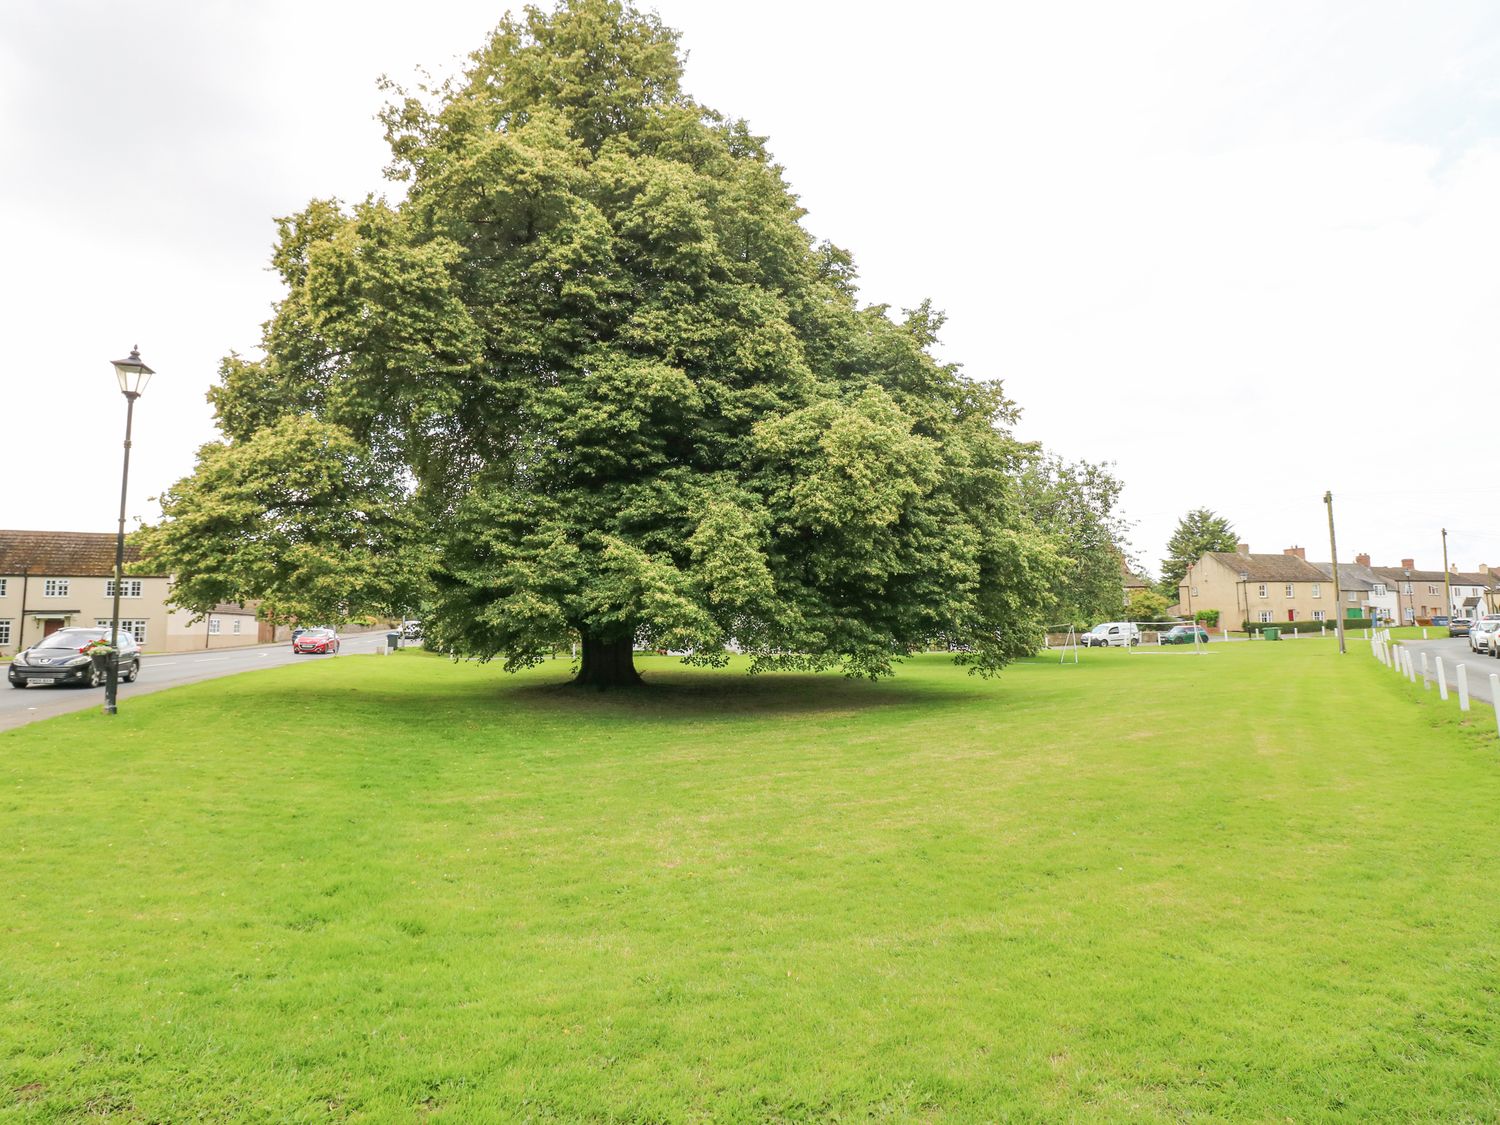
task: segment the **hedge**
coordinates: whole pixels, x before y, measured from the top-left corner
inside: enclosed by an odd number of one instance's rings
[[[1299,634],[1312,633],[1319,633],[1325,628],[1333,630],[1336,624],[1332,621],[1324,622],[1309,619],[1307,620],[1272,622],[1242,622],[1241,630],[1247,633],[1258,633],[1271,628],[1278,629],[1282,634],[1295,633]],[[1371,627],[1371,620],[1363,618],[1345,619],[1345,630],[1362,630]]]

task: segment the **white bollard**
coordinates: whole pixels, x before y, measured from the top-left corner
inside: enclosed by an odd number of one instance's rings
[[[1416,680],[1415,664],[1409,652],[1403,650],[1404,660],[1407,679],[1414,684]]]
[[[1422,674],[1424,690],[1431,690],[1431,675],[1428,654],[1424,651],[1421,655]]]
[[[1445,666],[1442,657],[1439,656],[1435,658],[1438,687],[1440,699],[1446,701],[1448,698],[1448,689]]]
[[[1456,671],[1456,676],[1460,710],[1465,711],[1470,710],[1470,704],[1467,680],[1467,665],[1459,661]]]
[[[1500,732],[1500,676],[1492,672],[1489,676],[1489,682],[1496,715],[1497,727],[1497,732]]]
[[[1426,627],[1422,627],[1422,639],[1428,639],[1428,632]]]

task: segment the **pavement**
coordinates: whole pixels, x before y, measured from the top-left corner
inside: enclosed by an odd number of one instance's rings
[[[1400,647],[1410,650],[1420,679],[1421,667],[1421,653],[1426,652],[1429,657],[1429,664],[1435,682],[1435,657],[1442,657],[1447,674],[1450,693],[1456,693],[1455,680],[1457,666],[1463,663],[1467,668],[1466,674],[1471,701],[1481,701],[1491,706],[1495,703],[1489,678],[1490,674],[1500,674],[1500,661],[1485,654],[1477,654],[1470,651],[1468,639],[1464,637],[1444,638],[1425,641],[1400,641]],[[1354,643],[1351,638],[1351,651]]]
[[[341,637],[341,656],[293,655],[290,643],[198,652],[179,652],[143,656],[141,674],[134,684],[118,684],[119,706],[124,707],[134,697],[182,685],[255,670],[341,658],[345,655],[370,654],[386,641],[383,631]],[[0,732],[41,719],[103,705],[104,690],[69,686],[14,689],[7,683],[0,684]]]

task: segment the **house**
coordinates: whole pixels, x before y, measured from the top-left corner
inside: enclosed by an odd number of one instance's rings
[[[1149,579],[1131,572],[1122,560],[1121,564],[1122,578],[1122,604],[1127,607],[1131,605],[1133,596],[1152,590],[1152,584]]]
[[[1338,570],[1338,593],[1345,620],[1359,620],[1372,621],[1380,619],[1382,609],[1391,597],[1383,581],[1375,575],[1369,564],[1369,555],[1359,555],[1354,563],[1340,563]],[[1331,563],[1318,561],[1314,566],[1331,579],[1333,572]]]
[[[1252,553],[1248,544],[1240,543],[1235,552],[1209,552],[1189,566],[1179,590],[1179,605],[1189,616],[1205,610],[1218,610],[1221,627],[1233,628],[1244,622],[1268,624],[1309,620],[1334,622],[1338,608],[1330,575],[1307,561],[1303,547],[1289,547],[1280,554]]]
[[[0,530],[0,655],[10,655],[63,627],[108,625],[112,621],[116,535],[107,533]],[[203,620],[193,621],[193,615],[166,605],[171,583],[167,575],[126,574],[120,592],[120,626],[130,631],[145,651],[155,652],[227,647],[271,640],[270,630],[256,619],[254,607],[221,605]],[[125,555],[127,564],[136,561],[137,553],[127,544]]]

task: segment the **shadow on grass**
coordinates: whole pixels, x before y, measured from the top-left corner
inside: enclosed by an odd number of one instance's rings
[[[901,683],[899,678],[874,682],[846,678],[834,673],[768,673],[752,676],[741,671],[719,672],[649,665],[641,670],[646,681],[639,686],[601,691],[558,678],[541,681],[530,675],[514,679],[496,667],[494,676],[456,676],[448,682],[426,676],[395,688],[377,682],[349,685],[300,684],[294,698],[303,706],[325,704],[346,707],[357,701],[363,710],[391,711],[408,717],[413,707],[429,707],[435,720],[607,719],[699,722],[711,719],[852,713],[909,707],[931,710],[962,706],[974,700],[976,684]],[[568,667],[559,661],[555,675],[565,675]]]

